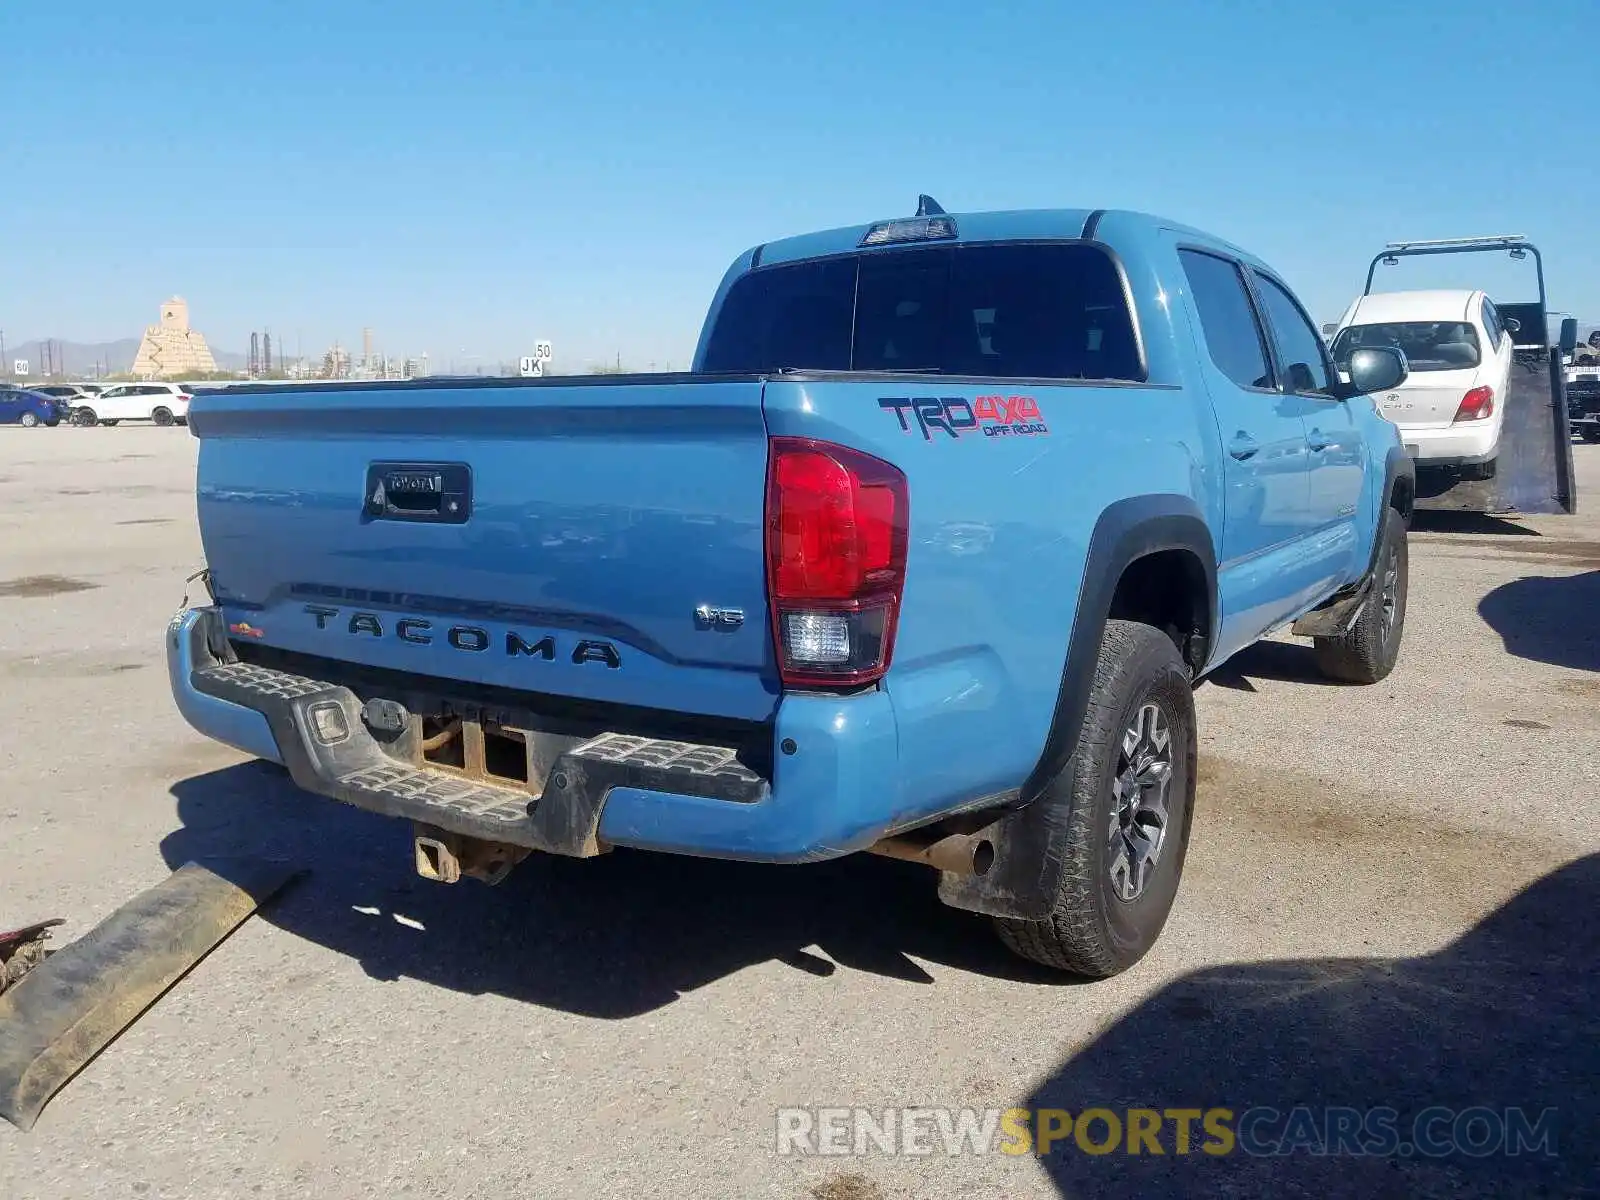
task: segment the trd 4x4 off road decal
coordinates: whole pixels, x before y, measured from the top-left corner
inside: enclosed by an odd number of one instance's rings
[[[963,397],[879,398],[880,408],[894,411],[902,431],[910,433],[914,423],[925,440],[932,441],[935,430],[954,438],[980,430],[985,437],[1043,435],[1049,433],[1036,400],[1030,396],[983,395],[971,401]]]

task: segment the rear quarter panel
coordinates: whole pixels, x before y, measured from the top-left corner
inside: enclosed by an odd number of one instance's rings
[[[902,377],[866,382],[770,382],[764,405],[771,435],[820,438],[852,446],[896,464],[909,479],[910,521],[907,578],[892,667],[883,684],[893,701],[899,746],[899,807],[904,824],[1021,787],[1041,759],[1054,717],[1092,535],[1101,513],[1129,497],[1165,495],[1190,498],[1214,534],[1221,528],[1220,442],[1210,402],[1190,361],[1194,344],[1174,321],[1176,293],[1149,221],[1108,213],[1099,236],[1122,260],[1147,362],[1149,384]],[[926,428],[899,403],[920,399],[977,405],[985,397],[1002,397],[982,426],[1005,425],[1004,413],[1020,411],[1019,396],[1031,399],[1039,415],[1004,434]],[[1040,432],[1016,432],[1024,424],[1038,424]]]
[[[1205,497],[1209,411],[1202,397],[1182,387],[996,383],[921,379],[769,382],[765,406],[771,435],[815,438],[849,445],[897,465],[907,476],[911,504],[907,578],[892,667],[883,684],[892,699],[898,732],[900,824],[1019,788],[1040,760],[1055,710],[1090,542],[1098,516],[1118,499],[1158,493]],[[958,433],[924,425],[904,405],[913,400],[980,411],[980,398],[998,395],[997,411],[1038,408],[1036,420],[1012,422],[1007,433],[985,432],[1005,425],[1001,418]]]

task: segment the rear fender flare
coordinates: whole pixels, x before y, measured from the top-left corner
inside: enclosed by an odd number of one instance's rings
[[[1130,564],[1151,554],[1174,549],[1190,552],[1202,566],[1204,585],[1206,656],[1215,644],[1219,617],[1216,553],[1211,531],[1194,499],[1179,494],[1156,494],[1119,500],[1101,513],[1092,532],[1061,683],[1050,728],[1040,759],[1020,791],[1019,807],[998,817],[982,831],[995,848],[994,864],[984,876],[942,875],[939,895],[947,905],[992,915],[1038,920],[1050,911],[1059,881],[1062,860],[1053,852],[1064,816],[1042,797],[1070,761],[1087,706],[1104,628],[1119,579]]]

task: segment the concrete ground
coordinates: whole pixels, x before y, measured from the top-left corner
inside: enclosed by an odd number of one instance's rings
[[[61,1092],[30,1135],[0,1125],[0,1195],[15,1200],[103,1197],[698,1196],[865,1198],[1229,1192],[1241,1194],[1570,1193],[1595,1183],[1596,937],[1600,891],[1600,445],[1574,448],[1589,513],[1571,518],[1429,522],[1412,535],[1410,612],[1399,669],[1381,686],[1348,689],[1318,682],[1304,647],[1283,639],[1254,648],[1199,690],[1204,771],[1186,878],[1167,932],[1148,959],[1118,979],[1087,985],[1059,981],[1007,957],[978,918],[942,909],[922,868],[877,859],[771,869],[621,853],[595,861],[531,860],[502,888],[432,886],[413,877],[407,828],[296,792],[279,774],[192,734],[170,704],[160,636],[201,556],[192,501],[196,443],[181,428],[0,430],[0,928],[61,914],[68,941],[189,858],[244,850],[295,859],[312,873],[246,924]],[[1068,1141],[1048,1156],[777,1157],[774,1110],[792,1105],[1280,1108],[1296,1105],[1557,1107],[1557,1154],[1348,1159],[1173,1156],[1087,1155]]]

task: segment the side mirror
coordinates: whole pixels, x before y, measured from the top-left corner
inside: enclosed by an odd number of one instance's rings
[[[1560,327],[1559,344],[1560,350],[1563,355],[1572,354],[1577,344],[1577,318],[1569,317],[1562,320]]]
[[[1352,352],[1349,362],[1349,395],[1358,395],[1394,389],[1402,384],[1408,376],[1409,368],[1403,352],[1393,347],[1360,348]]]
[[[1517,318],[1511,317],[1505,317],[1502,322],[1505,329],[1509,332],[1515,334],[1521,331],[1521,322]]]

